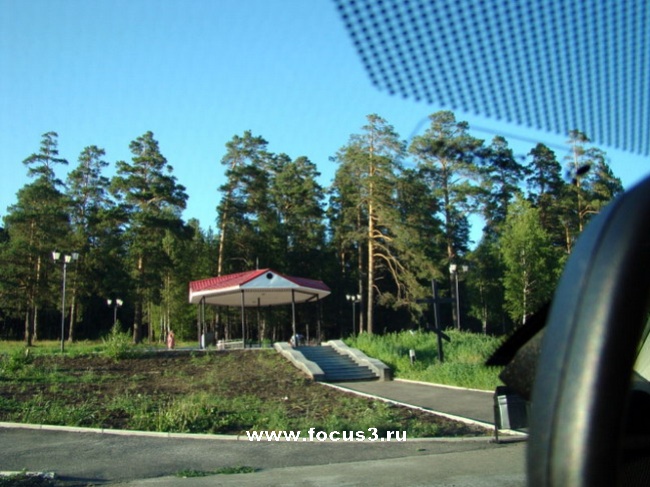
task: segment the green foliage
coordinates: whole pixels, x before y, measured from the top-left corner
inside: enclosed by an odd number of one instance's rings
[[[267,150],[268,142],[260,136],[253,136],[251,131],[245,131],[242,137],[235,135],[226,145],[226,153],[220,162],[227,167],[225,175],[227,180],[219,189],[223,195],[217,208],[219,231],[219,244],[217,274],[236,272],[253,268],[259,255],[271,257],[273,250],[277,250],[277,235],[273,235],[276,221],[269,203],[270,167],[271,154]],[[265,266],[272,267],[272,262],[265,259]]]
[[[331,194],[330,215],[337,253],[347,262],[355,263],[351,270],[357,280],[358,290],[365,289],[366,318],[365,327],[369,334],[373,332],[375,303],[394,308],[407,307],[412,311],[417,310],[416,300],[423,295],[425,287],[419,279],[422,274],[431,275],[434,270],[425,255],[426,249],[417,233],[425,219],[432,216],[421,213],[416,218],[405,218],[406,201],[402,202],[397,199],[401,196],[417,203],[417,209],[426,209],[429,202],[422,194],[422,186],[418,187],[411,171],[402,179],[402,159],[405,154],[405,147],[391,125],[378,115],[372,114],[367,116],[368,123],[362,127],[362,132],[351,136],[349,142],[338,151],[336,160],[339,164]]]
[[[62,398],[58,400],[50,399],[46,399],[42,394],[37,394],[19,405],[20,411],[15,411],[15,420],[30,424],[49,424],[88,427],[92,427],[98,423],[98,419],[96,416],[96,407],[92,399],[83,400],[77,403],[71,408],[69,402]]]
[[[53,186],[57,186],[63,184],[56,177],[54,167],[57,164],[67,165],[68,161],[64,158],[58,157],[58,133],[51,131],[42,135],[42,138],[39,152],[31,155],[22,162],[27,166],[29,176]]]
[[[571,183],[566,187],[565,198],[565,206],[569,221],[566,227],[567,231],[575,240],[592,216],[596,214],[612,199],[623,191],[621,181],[613,175],[606,161],[606,155],[601,149],[588,146],[592,142],[587,135],[578,130],[569,130],[569,139],[567,143],[571,148],[571,153],[565,156],[567,173]]]
[[[409,152],[417,162],[421,176],[427,183],[433,196],[440,201],[438,216],[442,222],[446,263],[452,262],[466,251],[469,244],[467,216],[476,209],[478,195],[482,194],[480,189],[481,175],[476,161],[483,149],[483,141],[469,135],[469,123],[457,120],[451,111],[440,111],[429,116],[430,125],[423,135],[414,137],[409,147]]]
[[[238,433],[249,428],[254,428],[262,407],[261,401],[253,396],[242,396],[231,399],[205,393],[196,393],[180,398],[176,398],[161,402],[153,400],[149,397],[134,398],[134,403],[130,406],[131,418],[129,424],[130,428],[137,430],[167,432],[194,433]]]
[[[514,321],[525,321],[526,317],[535,312],[543,304],[551,298],[558,276],[556,255],[552,249],[549,236],[542,228],[538,211],[526,201],[519,197],[511,206],[500,241],[504,265],[506,269],[504,277],[506,307]]]
[[[30,352],[30,348],[25,348],[21,349],[16,349],[9,352],[9,353],[0,355],[0,377],[6,376],[9,377],[15,377],[19,375],[33,363],[33,356]]]
[[[6,476],[0,474],[0,487],[55,487],[59,484],[53,479],[43,475],[30,474],[26,472],[22,472]]]
[[[127,357],[131,355],[133,351],[133,344],[131,336],[128,332],[123,332],[120,321],[118,319],[111,329],[107,337],[103,338],[102,340],[104,347],[104,353],[109,357],[115,360],[119,360]]]
[[[142,340],[142,327],[147,303],[158,303],[160,299],[160,290],[164,281],[165,271],[170,269],[172,264],[170,258],[163,245],[166,237],[187,238],[184,225],[179,215],[186,205],[187,197],[184,186],[180,185],[172,174],[173,169],[160,151],[158,142],[151,131],[131,141],[130,148],[133,155],[131,163],[121,161],[117,162],[117,174],[111,182],[113,194],[123,202],[123,208],[128,216],[128,223],[125,233],[127,241],[127,261],[135,291],[133,337],[135,344]]]
[[[504,267],[498,243],[494,237],[485,234],[478,246],[468,255],[468,263],[471,271],[466,274],[467,296],[463,296],[469,303],[469,314],[480,321],[483,334],[503,332],[507,315],[504,310],[504,296],[503,281]]]
[[[29,346],[58,336],[61,312],[65,314],[70,341],[101,337],[111,324],[107,298],[125,301],[119,316],[129,321],[135,343],[148,338],[152,344],[171,328],[179,338],[195,338],[197,307],[187,304],[187,281],[260,267],[272,267],[285,274],[319,278],[341,291],[322,303],[324,332],[331,336],[336,323],[342,322],[345,293],[363,295],[356,324],[371,330],[380,307],[383,322],[400,321],[406,316],[416,323],[423,312],[417,300],[427,294],[431,278],[446,276],[449,263],[469,264],[472,270],[461,284],[462,307],[481,322],[484,331],[506,330],[505,292],[517,273],[505,265],[507,239],[499,240],[514,196],[526,192],[526,198],[539,213],[541,227],[549,237],[533,245],[552,248],[556,264],[566,258],[583,226],[624,188],[609,166],[605,152],[592,146],[587,136],[578,130],[569,132],[565,182],[562,167],[552,150],[540,143],[529,152],[525,171],[503,136],[495,136],[489,146],[470,134],[470,126],[448,110],[430,114],[427,130],[412,138],[408,148],[389,122],[372,113],[357,135],[353,133],[331,160],[339,164],[324,212],[324,192],[316,164],[304,155],[297,157],[268,151],[268,141],[247,131],[227,142],[222,161],[227,181],[220,187],[216,231],[202,229],[198,220],[182,221],[188,197],[150,130],[130,143],[131,160],[113,162],[115,176],[110,181],[103,173],[111,166],[102,148],[90,144],[79,153],[77,166],[68,173],[65,188],[55,172],[68,161],[58,153],[58,135],[53,131],[43,134],[39,149],[23,161],[32,180],[17,192],[16,203],[8,208],[0,233],[0,309],[3,320],[3,337],[23,337]],[[62,268],[49,257],[54,250],[80,253],[80,259],[68,268],[65,310],[60,309]],[[470,218],[480,213],[486,223],[482,245],[470,253]],[[264,338],[286,335],[285,319],[267,319],[256,331]],[[521,313],[509,298],[508,311],[519,319]],[[208,317],[223,333],[223,317]],[[312,316],[302,316],[300,321],[313,322]],[[141,336],[146,323],[150,336]]]
[[[510,202],[517,194],[521,194],[520,186],[525,170],[523,166],[517,162],[505,138],[501,136],[495,136],[491,144],[487,149],[485,155],[481,160],[483,176],[483,185],[484,191],[481,197],[484,217],[486,222],[486,228],[490,234],[498,234],[506,218]]]
[[[440,364],[438,357],[437,335],[431,332],[415,331],[406,331],[379,336],[364,334],[345,340],[349,345],[359,349],[369,356],[380,360],[392,368],[398,378],[487,390],[492,390],[501,383],[498,377],[500,369],[483,365],[492,352],[498,347],[500,340],[493,337],[454,330],[445,330],[446,334],[451,338],[451,342],[443,342],[445,362]],[[409,354],[410,349],[415,350],[416,358],[415,364],[411,364]]]
[[[0,341],[0,356],[15,353],[29,353],[30,357],[50,356],[60,354],[60,340],[40,340],[30,347],[26,347],[24,342],[20,341]],[[65,357],[71,357],[82,356],[103,351],[103,344],[98,341],[79,340],[71,344],[66,344],[65,351]]]
[[[540,142],[529,153],[530,161],[527,166],[528,177],[526,181],[530,194],[528,199],[538,210],[542,227],[549,235],[553,246],[562,250],[566,249],[566,226],[570,220],[565,214],[563,203],[565,196],[565,183],[562,177],[562,168],[553,151]]]

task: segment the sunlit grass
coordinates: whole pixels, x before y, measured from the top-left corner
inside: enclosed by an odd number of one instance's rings
[[[360,349],[369,356],[380,360],[392,368],[396,377],[406,379],[487,390],[494,390],[501,382],[497,375],[502,371],[497,367],[487,367],[483,364],[500,343],[501,339],[488,336],[454,330],[445,330],[451,341],[443,341],[444,364],[439,361],[437,335],[431,332],[411,331],[381,335],[372,335],[364,334],[345,340],[348,345]],[[416,359],[412,365],[409,350],[415,350]]]
[[[29,354],[36,355],[55,355],[61,353],[61,342],[56,340],[40,340],[33,342],[32,346],[27,347],[25,341],[9,340],[0,340],[0,355],[10,354],[16,351],[24,351],[29,347]],[[107,348],[104,340],[84,340],[75,342],[64,341],[64,355],[71,357],[96,353],[105,353]],[[166,349],[165,343],[144,341],[143,343],[136,345],[129,343],[130,347],[135,351],[149,351],[162,350]],[[197,342],[176,342],[176,349],[191,348],[197,348]]]

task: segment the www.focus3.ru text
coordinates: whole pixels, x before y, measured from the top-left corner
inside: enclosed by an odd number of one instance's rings
[[[332,441],[361,442],[366,441],[375,442],[406,441],[406,431],[386,431],[384,436],[379,436],[377,428],[368,428],[367,430],[355,431],[338,431],[326,432],[321,430],[317,431],[315,428],[310,428],[307,432],[307,436],[302,436],[302,431],[245,431],[249,441],[301,441],[305,442],[310,441],[317,441],[321,442],[328,441]]]

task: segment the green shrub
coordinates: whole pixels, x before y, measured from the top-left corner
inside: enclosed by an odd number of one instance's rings
[[[56,487],[56,482],[47,476],[29,474],[25,472],[11,474],[13,475],[0,476],[0,487]]]
[[[129,332],[122,332],[121,324],[118,320],[111,329],[107,337],[102,339],[104,346],[104,353],[115,360],[119,360],[127,357],[131,355],[133,351],[132,339]]]

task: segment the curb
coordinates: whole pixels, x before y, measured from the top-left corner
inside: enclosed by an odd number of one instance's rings
[[[236,435],[200,434],[178,433],[152,432],[132,430],[118,430],[80,427],[71,427],[51,425],[40,425],[5,422],[0,422],[0,428],[23,429],[31,430],[102,434],[120,436],[147,437],[169,438],[177,439],[243,441],[254,443],[267,443],[282,442],[299,443],[301,442],[285,439],[276,441],[264,440],[249,440],[245,435]],[[491,437],[484,437],[428,437],[408,438],[404,441],[389,441],[384,443],[437,442],[461,442],[466,441],[489,442],[493,441]],[[311,443],[338,443],[338,441],[328,439],[326,440],[311,441]],[[380,441],[375,441],[375,443],[380,443]]]
[[[132,430],[125,430],[102,428],[76,427],[53,425],[44,425],[7,422],[0,422],[0,428],[25,429],[31,430],[54,431],[77,433],[83,433],[102,434],[120,436],[154,437],[163,438],[186,439],[220,440],[239,441],[249,441],[247,437],[239,435],[201,434],[159,432],[155,432]]]
[[[312,441],[296,441],[287,439],[273,440],[250,440],[244,435],[193,434],[183,433],[152,432],[132,430],[118,430],[94,428],[60,426],[54,425],[40,425],[5,422],[0,422],[0,428],[4,428],[79,433],[101,434],[119,436],[145,437],[177,439],[210,440],[242,441],[252,443],[274,443],[278,442],[301,443],[346,443],[346,442],[328,439]],[[425,442],[481,442],[492,443],[494,438],[486,436],[476,437],[427,437],[409,438],[405,440],[375,441],[367,440],[362,443],[402,443]],[[431,413],[432,411],[424,410]]]

